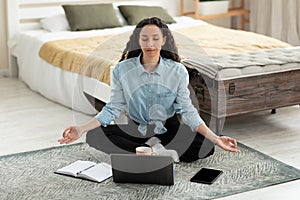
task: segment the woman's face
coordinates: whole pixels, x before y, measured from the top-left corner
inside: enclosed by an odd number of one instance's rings
[[[162,46],[165,44],[166,40],[166,36],[164,37],[160,29],[160,28],[155,25],[145,25],[142,29],[139,36],[139,43],[140,45],[144,56],[149,57],[155,57],[160,55],[160,51]]]

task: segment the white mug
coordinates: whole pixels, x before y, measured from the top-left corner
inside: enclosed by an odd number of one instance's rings
[[[139,146],[141,147],[137,147],[136,150],[136,154],[139,155],[151,155],[155,154],[152,152],[152,148],[144,146]]]

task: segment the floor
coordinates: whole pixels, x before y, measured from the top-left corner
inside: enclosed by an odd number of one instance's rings
[[[80,124],[88,120],[93,116],[88,116],[81,113],[75,112],[65,107],[48,100],[41,96],[37,93],[32,91],[23,83],[17,79],[7,78],[0,78],[0,155],[4,155],[60,145],[57,141],[60,137],[65,127],[74,124]],[[272,114],[268,111],[257,112],[236,117],[227,118],[224,127],[224,134],[235,137],[238,141],[288,164],[300,169],[300,106],[292,106],[285,108],[277,109],[277,114]],[[299,199],[300,191],[300,180],[282,184],[238,194],[222,198],[224,200],[232,200],[241,199],[246,200],[273,199]],[[85,140],[82,137],[81,141]]]

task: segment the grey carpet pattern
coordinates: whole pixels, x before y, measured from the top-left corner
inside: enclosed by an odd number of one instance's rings
[[[289,181],[299,179],[300,177],[300,170],[296,169],[270,157],[239,143],[240,153],[232,153],[217,149],[215,154],[208,158],[191,163],[180,163],[174,165],[175,175],[175,184],[172,186],[165,186],[141,184],[117,184],[113,182],[111,178],[101,183],[96,183],[80,179],[54,174],[53,172],[57,169],[67,165],[77,160],[91,160],[97,162],[105,162],[110,163],[109,156],[88,146],[86,143],[76,144],[17,154],[4,156],[0,157],[0,171],[1,175],[0,182],[0,199],[106,199],[110,200],[115,199],[137,199],[141,200],[152,199],[209,199],[221,197],[264,187]],[[189,180],[201,167],[209,167],[223,170],[224,172],[216,182],[212,185],[207,185],[189,182]]]

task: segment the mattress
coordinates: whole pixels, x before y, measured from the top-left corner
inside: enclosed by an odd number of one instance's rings
[[[300,47],[279,48],[266,50],[262,50],[251,52],[247,52],[236,54],[231,54],[223,56],[219,56],[203,57],[187,59],[183,61],[183,64],[188,67],[196,70],[210,78],[218,81],[223,80],[228,80],[270,74],[283,72],[296,70],[300,70]]]

